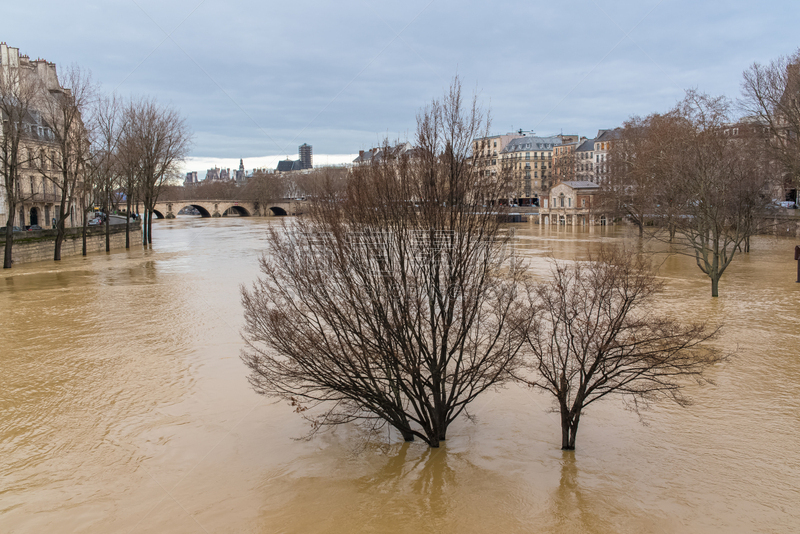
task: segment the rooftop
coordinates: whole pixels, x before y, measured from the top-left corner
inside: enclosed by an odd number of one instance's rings
[[[524,136],[510,141],[502,151],[502,153],[506,153],[530,150],[551,150],[555,146],[560,146],[562,143],[562,139],[557,136],[544,137],[532,136]]]
[[[589,181],[563,181],[561,183],[570,187],[574,189],[597,189],[601,186],[593,182]]]

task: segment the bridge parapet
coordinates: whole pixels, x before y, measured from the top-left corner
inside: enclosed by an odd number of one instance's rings
[[[173,200],[157,202],[154,211],[157,218],[175,218],[180,210],[189,205],[198,210],[203,218],[221,217],[232,212],[239,216],[250,216],[265,217],[291,215],[302,215],[305,201],[290,200],[265,204],[252,201],[224,200],[211,199],[201,200],[191,199],[193,200]]]

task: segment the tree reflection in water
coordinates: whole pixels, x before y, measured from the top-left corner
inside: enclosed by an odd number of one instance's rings
[[[551,511],[545,517],[549,516],[554,523],[552,532],[565,533],[602,533],[618,531],[618,526],[616,527],[604,519],[608,514],[597,513],[591,508],[598,502],[603,502],[603,498],[590,491],[585,496],[586,490],[582,489],[579,482],[579,471],[575,456],[575,451],[562,451],[560,482],[553,495]]]

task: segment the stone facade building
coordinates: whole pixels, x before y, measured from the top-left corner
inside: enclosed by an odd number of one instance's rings
[[[506,173],[512,188],[510,196],[512,202],[521,205],[538,205],[540,197],[549,190],[554,181],[552,172],[553,168],[553,150],[565,143],[573,142],[577,136],[567,135],[560,135],[545,137],[532,136],[524,135],[509,142],[500,153],[501,167],[501,172]]]
[[[551,188],[547,197],[542,199],[539,211],[539,224],[551,224],[558,225],[581,226],[600,224],[605,225],[607,221],[605,215],[596,211],[598,206],[597,197],[600,187],[595,183],[588,181],[564,181]]]
[[[593,139],[581,138],[580,142],[566,143],[554,150],[553,164],[555,181],[591,181],[602,185],[607,179],[608,170],[607,159],[612,142],[618,137],[618,130],[599,130],[597,136]]]
[[[620,127],[612,130],[599,130],[597,136],[594,140],[594,163],[595,169],[593,181],[601,185],[605,184],[608,179],[608,154],[614,141],[619,138]]]
[[[34,226],[50,228],[57,217],[62,195],[59,178],[60,174],[53,164],[60,155],[51,126],[44,119],[41,109],[30,109],[24,120],[21,142],[18,153],[20,168],[16,183],[15,192],[17,206],[14,225],[24,229]],[[0,66],[4,76],[13,78],[8,69],[21,69],[20,75],[37,77],[40,84],[43,98],[50,98],[54,94],[65,93],[69,91],[61,86],[58,80],[55,64],[42,59],[32,60],[27,56],[19,54],[19,49],[0,42]],[[79,198],[74,195],[66,201],[71,208],[65,223],[66,227],[80,226],[83,220],[81,212],[82,206]],[[0,224],[5,224],[9,214],[9,191],[0,183]],[[8,122],[8,117],[2,116],[4,128],[0,128],[0,137],[4,135]],[[76,190],[83,189],[79,185]]]
[[[474,163],[476,170],[484,176],[497,176],[501,168],[501,161],[500,154],[507,145],[513,140],[523,136],[521,132],[519,133],[515,132],[501,135],[497,135],[475,139],[473,142],[473,151]]]

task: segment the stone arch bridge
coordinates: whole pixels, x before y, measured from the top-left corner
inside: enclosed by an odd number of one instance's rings
[[[154,208],[154,213],[158,219],[175,217],[182,208],[190,206],[198,210],[202,217],[221,217],[231,213],[240,216],[258,216],[267,217],[276,216],[299,215],[303,213],[305,202],[300,200],[286,199],[276,202],[262,203],[251,201],[227,200],[215,200],[171,200],[159,201]]]

